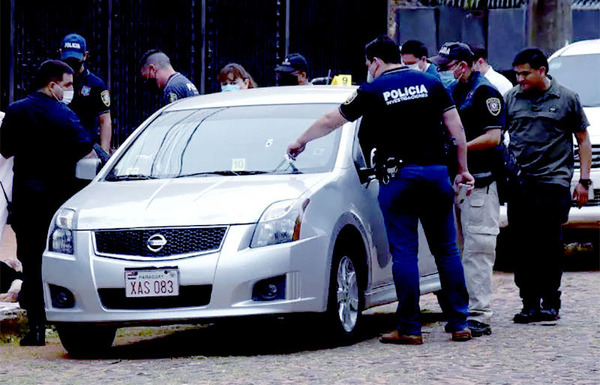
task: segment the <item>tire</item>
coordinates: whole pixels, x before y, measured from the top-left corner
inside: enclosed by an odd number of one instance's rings
[[[91,357],[100,356],[104,354],[109,350],[113,343],[116,335],[116,327],[101,326],[77,324],[58,324],[56,327],[60,341],[71,357]]]
[[[327,315],[326,315],[332,337],[337,341],[347,343],[354,341],[356,338],[362,322],[362,312],[364,308],[364,290],[362,284],[361,270],[359,268],[357,256],[346,248],[336,247],[333,258],[330,278]]]

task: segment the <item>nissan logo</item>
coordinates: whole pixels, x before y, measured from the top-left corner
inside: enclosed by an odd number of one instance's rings
[[[158,252],[167,244],[167,240],[166,239],[163,235],[159,234],[154,234],[147,240],[146,244],[148,249],[153,252]]]

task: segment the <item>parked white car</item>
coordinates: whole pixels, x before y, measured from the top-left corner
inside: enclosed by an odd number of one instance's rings
[[[89,186],[66,202],[55,215],[43,259],[43,277],[47,320],[56,325],[63,346],[72,354],[92,353],[113,343],[116,328],[129,325],[198,322],[236,316],[281,315],[293,313],[322,313],[326,322],[317,325],[330,328],[342,338],[352,338],[360,325],[362,310],[396,300],[391,270],[391,257],[380,209],[377,202],[378,181],[369,179],[362,170],[367,167],[357,139],[357,123],[349,123],[332,134],[310,143],[303,155],[294,162],[285,156],[287,145],[320,116],[341,104],[355,89],[325,86],[267,88],[187,98],[163,108],[144,122],[118,150]],[[419,263],[422,294],[441,289],[436,267],[421,230]],[[90,172],[82,161],[77,169],[80,175]]]
[[[593,153],[590,179],[592,179],[593,186],[588,203],[579,210],[573,201],[573,207],[570,211],[568,223],[563,226],[570,229],[594,229],[596,246],[600,237],[600,181],[600,39],[575,42],[555,52],[549,59],[549,74],[563,85],[578,93],[586,115],[590,123],[588,130],[591,140]],[[576,156],[575,173],[572,182],[572,190],[580,179],[579,170],[578,153]]]

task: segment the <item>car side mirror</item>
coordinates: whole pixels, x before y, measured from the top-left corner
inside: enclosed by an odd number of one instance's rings
[[[94,179],[97,175],[100,169],[102,164],[100,158],[85,158],[78,161],[76,165],[76,169],[75,174],[76,178],[84,180],[90,180]]]

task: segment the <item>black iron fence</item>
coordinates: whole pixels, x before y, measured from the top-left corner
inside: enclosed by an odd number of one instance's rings
[[[112,94],[113,144],[117,146],[147,117],[159,107],[159,97],[144,92],[139,75],[139,59],[147,49],[160,48],[170,57],[175,69],[189,77],[203,94],[219,90],[215,77],[222,66],[232,61],[242,64],[253,76],[260,86],[275,85],[274,68],[287,52],[300,52],[308,58],[310,77],[325,76],[329,73],[353,73],[358,81],[364,80],[365,72],[363,50],[364,44],[378,35],[386,32],[387,0],[324,1],[314,0],[168,0],[56,0],[45,2],[35,2],[23,0],[3,0],[0,4],[0,110],[5,110],[8,104],[27,95],[34,71],[41,62],[49,58],[56,58],[61,39],[68,33],[77,32],[86,38],[90,54],[87,67],[107,82]]]

